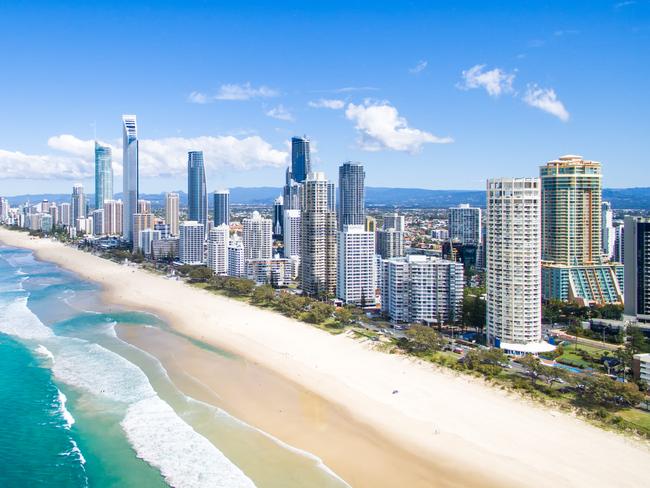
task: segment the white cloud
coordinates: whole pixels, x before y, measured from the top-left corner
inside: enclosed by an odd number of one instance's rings
[[[315,108],[326,108],[330,109],[337,110],[344,108],[345,104],[344,100],[334,99],[326,99],[322,98],[317,100],[308,102],[308,106]]]
[[[502,94],[506,93],[510,93],[514,90],[512,86],[515,77],[515,73],[508,73],[498,67],[488,71],[484,71],[485,65],[476,65],[462,72],[463,81],[456,86],[461,89],[470,90],[468,89],[484,88],[490,96],[497,97]]]
[[[253,86],[248,82],[243,84],[225,84],[221,85],[217,93],[212,95],[200,92],[194,91],[187,98],[188,102],[202,104],[209,103],[218,100],[243,101],[258,98],[269,98],[278,96],[280,93],[276,90],[263,85],[258,87]]]
[[[232,136],[202,136],[193,138],[173,137],[153,140],[149,139],[140,140],[140,175],[146,177],[181,175],[186,172],[187,152],[191,150],[203,150],[207,172],[225,168],[243,171],[266,167],[282,167],[287,164],[288,152],[276,149],[258,135],[239,138]],[[16,151],[0,150],[0,178],[43,179],[63,179],[76,180],[93,177],[94,173],[94,156],[93,149],[94,141],[80,139],[71,135],[65,134],[52,137],[48,140],[48,146],[59,153],[40,155],[31,155]],[[118,177],[122,172],[121,162],[122,160],[121,141],[112,145],[114,174]]]
[[[415,153],[421,150],[422,144],[433,143],[449,143],[454,141],[448,137],[441,138],[425,131],[409,127],[406,119],[400,116],[396,108],[392,106],[387,102],[374,102],[367,100],[362,104],[357,105],[349,103],[345,112],[348,119],[355,122],[355,127],[360,135],[359,144],[362,149],[369,151],[377,151],[385,149]]]
[[[412,68],[408,69],[411,74],[418,74],[426,69],[427,65],[428,65],[428,61],[424,60],[420,60],[417,64],[417,65]]]
[[[281,104],[272,108],[266,112],[266,115],[273,118],[284,121],[294,121],[293,115]]]
[[[537,108],[553,115],[565,122],[569,120],[570,115],[563,103],[558,99],[554,90],[549,88],[540,88],[537,84],[528,85],[528,86],[523,98],[524,102],[533,107]]]

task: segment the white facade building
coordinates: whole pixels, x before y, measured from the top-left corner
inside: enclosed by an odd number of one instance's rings
[[[66,202],[60,204],[59,223],[64,226],[69,227],[72,225],[71,214],[71,204]]]
[[[514,354],[536,353],[554,349],[551,345],[541,341],[541,205],[540,180],[536,178],[501,178],[487,181],[487,231],[486,235],[487,327],[488,343]]]
[[[614,259],[615,249],[616,232],[613,223],[613,211],[610,202],[603,201],[601,205],[601,232],[602,250],[606,259]]]
[[[210,229],[208,240],[207,265],[216,275],[224,275],[228,274],[228,248],[230,239],[229,238],[229,225],[223,224]]]
[[[170,232],[171,236],[177,237],[179,234],[179,193],[167,193],[165,199],[165,219],[166,223],[170,226]]]
[[[300,257],[301,223],[301,214],[299,209],[285,209],[283,213],[284,223],[283,222],[284,258]]]
[[[461,242],[463,244],[472,244],[477,245],[481,244],[481,209],[477,207],[472,207],[468,204],[463,204],[449,209],[449,238],[453,240]]]
[[[274,287],[284,287],[290,285],[292,278],[292,263],[290,259],[282,258],[273,258],[269,259],[257,259],[247,260],[245,264],[245,274],[248,279],[255,281],[256,284],[268,284]]]
[[[383,312],[393,321],[402,322],[452,323],[460,320],[462,313],[462,306],[464,282],[463,264],[434,257],[421,255],[409,255],[382,261],[381,299]]]
[[[346,225],[338,235],[338,242],[337,257],[338,261],[337,274],[337,297],[346,303],[365,306],[375,304],[375,291],[377,287],[377,280],[375,264],[375,233],[365,231],[364,224],[358,225]]]
[[[183,264],[198,265],[203,264],[204,260],[204,225],[195,221],[186,221],[180,224],[179,229],[180,236],[179,243],[179,256],[180,260]]]
[[[138,244],[139,248],[143,253],[144,255],[149,256],[152,254],[153,248],[153,242],[161,239],[161,235],[160,231],[148,228],[143,230],[139,231],[138,240]]]
[[[232,238],[228,246],[228,275],[235,277],[243,277],[245,272],[244,262],[245,264],[244,251],[244,247],[242,241],[237,238]]]
[[[264,218],[255,210],[251,218],[247,218],[243,219],[243,242],[245,259],[268,259],[272,257],[272,220]]]

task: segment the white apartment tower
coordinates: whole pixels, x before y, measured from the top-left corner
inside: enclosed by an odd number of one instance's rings
[[[229,226],[224,223],[210,230],[208,239],[207,266],[217,275],[224,275],[228,274],[228,257],[229,235]]]
[[[264,218],[256,211],[254,211],[252,217],[243,219],[243,236],[244,256],[246,260],[253,259],[268,259],[272,257],[272,220]]]
[[[603,253],[606,259],[614,259],[615,247],[616,233],[613,222],[613,212],[610,201],[603,201],[601,205],[601,244]]]
[[[228,246],[228,276],[239,277],[244,276],[245,270],[244,247],[242,241],[235,236],[230,242]]]
[[[179,252],[180,260],[183,264],[200,265],[204,263],[204,225],[195,221],[184,221],[179,227],[180,238],[179,243]]]
[[[489,344],[515,354],[536,353],[552,349],[549,344],[542,342],[541,331],[541,203],[540,182],[539,178],[502,178],[487,180],[487,231],[486,235],[487,283],[487,335]]]
[[[375,304],[375,291],[377,284],[375,261],[375,233],[365,231],[364,224],[358,225],[346,225],[338,235],[338,244],[337,255],[338,259],[337,276],[337,297],[346,303],[363,306]]]
[[[301,217],[300,210],[296,209],[284,209],[283,216],[284,221],[283,225],[284,255],[285,258],[300,257],[300,245],[301,241],[300,237]]]
[[[382,276],[381,285],[383,313],[396,322],[448,323],[457,321],[461,319],[464,282],[463,264],[423,255],[410,255],[405,257],[398,257],[382,261]]]

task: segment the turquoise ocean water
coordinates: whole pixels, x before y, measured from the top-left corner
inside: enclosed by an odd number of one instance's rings
[[[98,299],[98,288],[51,264],[37,261],[30,251],[0,246],[0,424],[0,487],[161,487],[170,485],[184,487],[316,486],[333,487],[346,485],[316,458],[269,439],[266,434],[242,423],[216,408],[186,397],[170,381],[160,363],[153,357],[119,340],[114,329],[116,324],[153,327],[166,327],[156,317],[141,313],[107,309]]]

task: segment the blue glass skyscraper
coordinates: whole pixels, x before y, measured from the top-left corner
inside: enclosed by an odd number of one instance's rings
[[[214,206],[214,226],[216,227],[223,224],[228,225],[230,224],[229,213],[230,215],[229,194],[229,190],[219,190],[214,192],[213,200]]]
[[[113,181],[112,158],[112,149],[108,146],[104,146],[95,140],[95,209],[103,209],[104,201],[113,199]]]
[[[303,183],[311,170],[310,153],[310,140],[305,136],[301,137],[292,137],[292,149],[291,172],[293,180],[299,183]]]
[[[122,115],[123,129],[123,232],[123,237],[128,241],[133,242],[133,215],[137,213],[138,209],[137,204],[139,196],[139,158],[136,115]]]
[[[203,151],[190,151],[188,154],[188,216],[189,220],[198,222],[204,225],[204,229],[207,229],[207,197],[205,171],[203,155]]]
[[[365,222],[365,189],[364,185],[365,177],[365,173],[363,165],[358,163],[346,162],[339,167],[339,187],[338,220],[339,230],[343,230],[346,225],[363,225]]]

